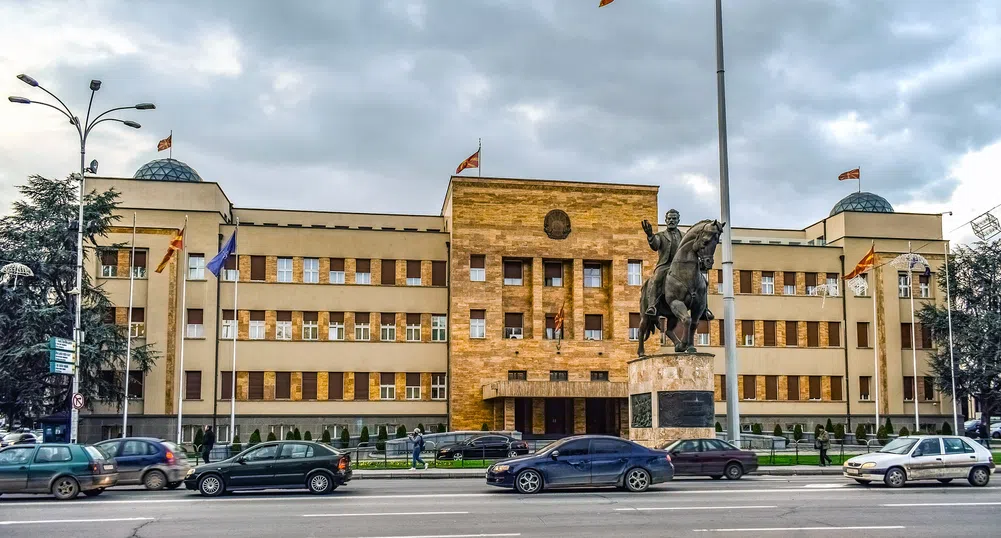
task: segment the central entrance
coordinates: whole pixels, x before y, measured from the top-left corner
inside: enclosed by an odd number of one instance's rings
[[[586,415],[586,434],[612,435],[619,435],[619,427],[617,413],[617,400],[609,398],[588,398],[585,403]]]
[[[574,408],[572,398],[545,398],[545,435],[571,435],[573,432],[574,416]]]

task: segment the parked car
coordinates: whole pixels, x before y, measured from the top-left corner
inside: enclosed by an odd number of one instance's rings
[[[502,460],[490,466],[486,474],[486,484],[494,486],[512,488],[523,494],[535,494],[546,488],[555,488],[589,486],[615,486],[636,492],[646,491],[650,485],[669,481],[675,475],[670,455],[666,452],[647,448],[633,442],[610,436],[586,435],[566,438],[549,445],[534,455]]]
[[[745,474],[753,472],[758,469],[758,457],[753,451],[742,450],[724,441],[716,439],[683,439],[666,444],[662,449],[667,451],[671,456],[676,476],[684,475],[695,476],[709,476],[715,479],[720,479],[725,476],[729,480],[738,480]]]
[[[979,428],[981,420],[980,418],[975,418],[964,422],[964,432],[967,437],[978,438],[980,437]],[[996,423],[1001,422],[1001,418],[995,417],[991,417],[988,423],[992,425]]]
[[[993,439],[1001,439],[1001,422],[997,422],[990,425],[990,434]]]
[[[526,442],[502,435],[484,435],[471,438],[455,444],[443,446],[437,450],[437,459],[459,461],[465,459],[495,459],[513,457],[528,454],[529,448]]]
[[[118,485],[144,485],[148,490],[175,489],[181,485],[192,466],[184,451],[172,442],[153,438],[137,438],[112,439],[100,442],[95,445],[110,459],[114,459],[117,464],[119,475]]]
[[[981,487],[988,484],[996,466],[992,455],[986,448],[971,440],[956,436],[908,436],[895,439],[876,452],[851,458],[843,464],[843,475],[867,486],[874,480],[882,480],[888,487],[899,488],[909,481],[924,480],[937,480],[942,483],[948,483],[957,478],[968,480],[971,485]]]
[[[32,433],[9,433],[0,440],[0,448],[10,446],[22,444],[34,444],[41,441]]]
[[[17,445],[0,449],[0,493],[51,494],[60,500],[75,499],[81,491],[88,496],[96,496],[103,492],[105,488],[114,486],[118,480],[118,472],[116,464],[95,447],[86,445],[52,443]]]
[[[326,494],[351,480],[352,473],[350,456],[324,445],[309,441],[284,441],[263,443],[247,449],[235,456],[225,460],[201,465],[189,470],[184,481],[185,487],[190,490],[196,490],[206,496],[217,496],[232,490],[289,489],[304,488],[315,494]]]

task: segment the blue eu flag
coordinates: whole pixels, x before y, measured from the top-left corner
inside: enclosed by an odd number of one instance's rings
[[[232,235],[223,245],[217,255],[206,264],[206,266],[217,278],[228,259],[236,250],[236,230]]]

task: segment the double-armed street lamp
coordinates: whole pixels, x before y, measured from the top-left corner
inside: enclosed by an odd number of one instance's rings
[[[110,117],[105,117],[110,113],[123,110],[154,110],[156,105],[149,103],[141,103],[129,106],[115,107],[102,112],[91,119],[91,115],[95,94],[101,87],[101,80],[91,80],[90,85],[91,94],[88,105],[85,119],[82,123],[78,118],[61,99],[42,86],[34,78],[20,73],[17,78],[26,84],[43,91],[58,102],[59,106],[18,96],[11,96],[7,99],[14,104],[37,104],[53,109],[64,115],[77,130],[80,144],[79,201],[77,240],[76,285],[72,293],[76,295],[75,314],[73,337],[78,361],[84,336],[81,325],[82,305],[84,205],[85,189],[85,172],[96,173],[97,165],[95,160],[88,169],[85,164],[86,145],[88,138],[94,127],[101,123],[109,121],[121,123],[131,128],[138,129],[142,126],[134,121]],[[78,431],[79,413],[75,406],[71,406],[70,443],[78,442]],[[72,384],[72,394],[79,393],[79,361],[74,372]]]

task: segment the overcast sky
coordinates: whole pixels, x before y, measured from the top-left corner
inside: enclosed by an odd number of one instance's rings
[[[131,176],[142,163],[165,156],[155,145],[173,129],[174,155],[223,188],[237,206],[438,214],[450,174],[483,141],[482,172],[490,176],[659,184],[661,212],[676,206],[684,223],[719,215],[713,1],[705,0],[619,0],[599,10],[597,0],[429,0],[58,2],[8,0],[0,4],[0,94],[46,97],[14,77],[28,72],[82,115],[91,77],[103,80],[96,108],[153,100],[158,110],[123,114],[144,125],[140,132],[107,122],[93,131],[87,157],[99,159],[101,175]],[[838,173],[861,165],[863,189],[885,196],[898,211],[955,211],[946,232],[1001,202],[997,171],[1001,156],[998,90],[1001,85],[1001,5],[995,0],[857,0],[724,0],[725,51],[733,225],[801,228],[818,220],[858,184],[836,181]],[[31,173],[62,177],[78,166],[75,131],[52,110],[2,102],[0,109],[0,212],[8,212],[15,188]],[[950,237],[971,239],[968,227]]]

